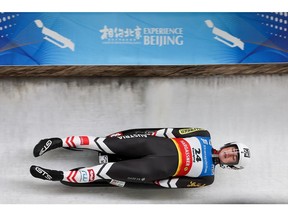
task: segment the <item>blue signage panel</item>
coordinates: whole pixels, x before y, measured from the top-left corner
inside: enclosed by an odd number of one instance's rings
[[[178,65],[211,64],[272,63],[288,62],[288,12],[268,13],[132,13],[49,13],[0,13],[0,65]]]

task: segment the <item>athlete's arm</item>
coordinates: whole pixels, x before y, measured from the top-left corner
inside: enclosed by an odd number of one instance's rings
[[[183,138],[199,136],[204,137],[209,137],[210,139],[210,134],[207,130],[200,128],[162,128],[164,129],[157,130],[154,135],[157,136],[161,137],[174,138]]]
[[[189,128],[149,128],[137,129],[133,129],[117,132],[110,135],[109,136],[109,137],[118,136],[123,136],[139,134],[144,134],[150,136],[154,136],[170,138],[182,138],[198,136],[206,137],[210,137],[210,133],[206,130],[201,128],[191,128],[187,127]]]
[[[108,137],[114,137],[123,136],[139,134],[147,135],[151,136],[157,131],[161,129],[162,128],[142,128],[138,129],[130,129],[122,131],[116,132],[107,136]]]
[[[206,176],[202,177],[195,178],[189,177],[177,177],[166,179],[161,180],[153,182],[160,187],[169,188],[196,188],[206,186],[212,184],[214,180],[214,176]]]

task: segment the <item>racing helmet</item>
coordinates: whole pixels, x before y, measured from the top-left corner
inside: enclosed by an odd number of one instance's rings
[[[225,144],[220,150],[220,152],[223,148],[235,146],[238,150],[238,162],[235,164],[221,164],[220,162],[220,167],[225,168],[229,168],[237,170],[242,169],[249,163],[250,159],[250,150],[245,144],[237,142],[232,142]]]

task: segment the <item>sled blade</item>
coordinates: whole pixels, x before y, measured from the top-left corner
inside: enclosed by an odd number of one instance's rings
[[[76,183],[63,181],[59,181],[63,184],[67,186],[76,187],[116,187],[113,185],[109,184],[109,182],[105,181],[101,181],[86,183]]]

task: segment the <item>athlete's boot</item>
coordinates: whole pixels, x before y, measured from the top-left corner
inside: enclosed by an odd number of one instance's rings
[[[50,138],[48,139],[44,139],[40,140],[38,144],[34,147],[33,154],[36,157],[43,155],[44,153],[53,149],[55,149],[63,146],[63,144],[62,139],[58,138]]]
[[[43,168],[39,166],[32,165],[30,168],[30,172],[33,177],[38,178],[45,180],[54,181],[61,181],[63,179],[64,175],[63,171],[52,170]]]

